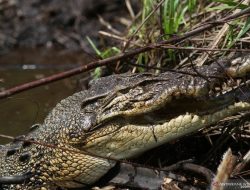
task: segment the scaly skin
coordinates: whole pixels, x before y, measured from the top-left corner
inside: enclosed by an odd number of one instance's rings
[[[15,141],[0,148],[0,186],[2,182],[2,189],[16,189],[29,190],[38,189],[43,190],[64,187],[72,188],[89,185],[95,182],[114,166],[115,161],[107,158],[124,159],[130,158],[150,149],[193,132],[217,122],[240,111],[249,110],[250,105],[239,89],[219,95],[211,96],[211,91],[217,86],[222,84],[223,80],[216,78],[209,78],[176,73],[166,72],[158,75],[148,74],[124,74],[101,78],[91,82],[89,90],[77,93],[61,101],[50,113],[42,124],[34,129],[19,141]],[[244,76],[249,72],[250,56],[245,56],[240,63],[234,65],[229,61],[222,62],[223,68],[215,63],[211,65],[197,68],[198,73],[208,76],[227,77],[227,71],[232,77]],[[183,69],[182,72],[197,73],[191,69]],[[29,143],[22,140],[31,140],[40,143]],[[248,88],[243,88],[245,95],[249,93]],[[238,100],[234,101],[236,96]]]

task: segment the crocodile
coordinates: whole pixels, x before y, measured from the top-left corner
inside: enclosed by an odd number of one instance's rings
[[[43,123],[32,126],[28,134],[16,138],[13,142],[0,146],[0,189],[9,190],[15,189],[30,190],[52,190],[60,188],[72,188],[87,187],[97,181],[111,169],[119,160],[132,158],[148,150],[196,131],[242,111],[246,111],[250,109],[248,82],[248,75],[250,71],[250,55],[246,54],[229,59],[222,59],[211,64],[193,68],[184,68],[175,73],[168,71],[159,74],[145,73],[129,73],[113,75],[97,79],[90,82],[89,89],[78,92],[60,102],[51,111],[45,119]],[[234,87],[219,89],[224,85],[243,77],[245,81]]]

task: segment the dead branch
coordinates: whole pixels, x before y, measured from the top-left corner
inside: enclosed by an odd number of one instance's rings
[[[237,13],[216,21],[216,22],[205,24],[189,32],[184,33],[183,35],[177,36],[174,37],[167,40],[164,40],[155,44],[155,43],[148,44],[147,46],[140,48],[131,50],[127,52],[121,53],[115,56],[105,59],[91,62],[91,63],[63,72],[54,75],[30,82],[8,89],[4,91],[0,92],[0,99],[6,97],[19,93],[23,91],[37,87],[46,84],[66,78],[84,72],[88,71],[97,67],[113,63],[122,60],[126,58],[132,57],[141,53],[149,51],[156,48],[160,48],[163,45],[177,43],[196,35],[202,32],[210,29],[221,24],[223,24],[228,21],[235,19],[247,14],[250,14],[250,7],[249,7]]]

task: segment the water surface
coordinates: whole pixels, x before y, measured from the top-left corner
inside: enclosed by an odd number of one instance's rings
[[[0,133],[3,134],[13,136],[18,136],[27,133],[28,130],[33,124],[42,122],[50,110],[62,99],[71,95],[80,90],[79,79],[85,75],[79,75],[74,77],[69,78],[26,91],[8,98],[2,99],[0,101]],[[90,60],[87,56],[80,52],[76,53],[50,51],[46,50],[19,50],[0,56],[0,91],[23,83],[28,82],[47,76],[70,69]],[[4,144],[10,140],[0,138],[0,144]]]

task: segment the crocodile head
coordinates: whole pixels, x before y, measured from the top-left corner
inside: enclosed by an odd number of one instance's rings
[[[249,90],[243,83],[236,89],[216,93],[217,87],[221,87],[224,83],[236,78],[249,75],[250,67],[250,56],[249,55],[236,59],[230,60],[193,69],[182,69],[180,73],[166,72],[158,75],[150,74],[121,74],[98,79],[91,82],[89,90],[77,93],[61,101],[50,113],[41,125],[24,137],[1,148],[0,153],[0,183],[4,189],[56,189],[56,187],[67,187],[74,188],[92,184],[105,174],[119,160],[133,157],[152,148],[198,130],[240,111],[249,110],[250,106],[248,99]]]

